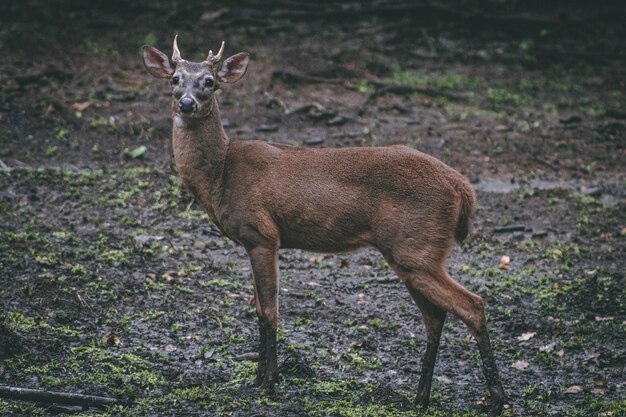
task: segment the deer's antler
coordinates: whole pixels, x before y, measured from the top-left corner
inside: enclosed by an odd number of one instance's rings
[[[177,39],[178,35],[175,35],[175,37],[173,41],[173,47],[172,62],[176,64],[177,63],[182,60],[180,52],[177,45]]]
[[[213,52],[211,49],[209,52],[207,59],[210,63],[215,63],[219,62],[222,57],[222,56],[224,49],[225,42],[223,41],[222,40],[221,46],[217,54],[213,56]]]

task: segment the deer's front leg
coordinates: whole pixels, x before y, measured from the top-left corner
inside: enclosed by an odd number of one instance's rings
[[[257,385],[264,389],[272,390],[278,375],[276,339],[278,316],[278,303],[277,296],[278,282],[277,259],[277,248],[256,247],[248,250],[254,277],[255,303],[259,323],[260,335],[259,357],[256,381]]]

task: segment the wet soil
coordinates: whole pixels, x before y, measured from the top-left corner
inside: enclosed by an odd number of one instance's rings
[[[249,302],[252,292],[250,267],[243,250],[219,233],[179,181],[171,159],[168,83],[151,79],[141,64],[140,46],[149,42],[167,52],[175,32],[184,57],[200,60],[225,39],[227,56],[243,50],[251,53],[252,63],[245,80],[222,92],[219,99],[227,133],[238,140],[258,139],[307,147],[382,146],[402,143],[436,156],[468,176],[478,190],[479,206],[474,234],[449,257],[451,276],[485,298],[492,341],[509,401],[504,416],[626,416],[624,362],[626,235],[626,124],[624,7],[608,2],[601,7],[557,2],[551,6],[513,2],[445,2],[441,4],[323,3],[316,5],[244,2],[238,9],[227,3],[176,2],[158,3],[28,1],[0,5],[2,59],[0,63],[0,328],[0,384],[117,397],[121,404],[103,410],[0,400],[1,415],[244,416],[481,416],[487,394],[475,343],[462,323],[450,316],[444,330],[430,409],[421,411],[412,405],[426,339],[418,310],[379,254],[371,250],[339,255],[322,255],[293,250],[281,252],[279,355],[282,377],[273,396],[258,392],[252,385],[255,366],[248,353],[257,349],[257,320]],[[502,255],[511,258],[507,267],[500,265]]]

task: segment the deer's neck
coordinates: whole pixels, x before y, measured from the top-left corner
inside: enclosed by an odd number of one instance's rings
[[[189,119],[174,115],[173,132],[173,151],[177,170],[184,183],[201,203],[211,218],[215,221],[214,209],[221,185],[225,159],[229,144],[229,140],[222,126],[217,100],[213,98],[211,111],[207,117]]]

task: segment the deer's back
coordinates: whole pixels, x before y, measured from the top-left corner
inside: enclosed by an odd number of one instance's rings
[[[233,219],[234,213],[247,213],[236,218],[238,224],[246,220],[241,216],[253,217],[257,223],[266,224],[270,234],[275,226],[283,246],[326,251],[354,249],[364,245],[374,244],[383,227],[388,231],[401,226],[426,230],[428,225],[453,224],[459,197],[458,187],[471,187],[459,173],[435,158],[404,146],[372,148],[316,149],[293,149],[279,148],[263,142],[231,142],[225,168],[224,178],[226,194],[223,198],[229,202],[230,213],[223,214]]]

